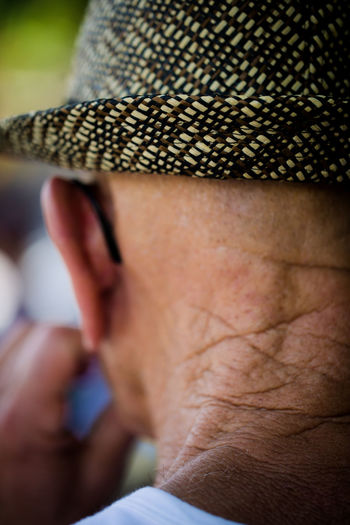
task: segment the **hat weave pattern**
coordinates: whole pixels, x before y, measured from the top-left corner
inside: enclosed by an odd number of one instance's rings
[[[0,122],[0,150],[44,160],[64,167],[96,171],[137,171],[224,179],[237,178],[316,182],[346,182],[350,180],[349,153],[349,54],[348,50],[350,18],[348,2],[341,0],[326,3],[281,1],[205,0],[190,1],[150,0],[138,1],[92,0],[79,39],[69,95],[70,104],[62,107],[12,118]]]

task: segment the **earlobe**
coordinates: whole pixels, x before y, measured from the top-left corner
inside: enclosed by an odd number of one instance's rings
[[[99,226],[87,200],[80,190],[68,181],[58,178],[53,178],[45,183],[42,192],[42,205],[49,234],[62,256],[70,275],[82,318],[82,327],[84,339],[89,350],[95,350],[99,345],[104,334],[106,307],[103,303],[103,295],[116,284],[117,272],[116,268],[109,256]]]

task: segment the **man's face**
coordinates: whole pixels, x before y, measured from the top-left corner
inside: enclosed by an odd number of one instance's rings
[[[286,310],[292,318],[314,307],[314,302],[323,303],[329,290],[319,286],[319,279],[304,279],[304,274],[313,265],[331,268],[336,265],[348,266],[348,197],[315,187],[234,181],[206,181],[154,175],[119,174],[105,177],[104,187],[113,203],[112,219],[123,261],[122,265],[115,265],[108,254],[100,229],[88,205],[67,183],[60,183],[47,192],[44,202],[50,232],[62,254],[72,278],[83,320],[83,332],[103,359],[108,377],[119,401],[127,425],[138,432],[151,435],[161,426],[159,420],[166,417],[162,407],[172,405],[174,410],[181,404],[177,396],[203,386],[201,368],[206,349],[218,341],[257,330],[262,332],[274,323],[279,324]],[[292,271],[293,287],[288,293],[283,283]],[[213,351],[212,362],[204,363],[210,369],[221,356]],[[266,376],[262,372],[260,389],[266,388]],[[328,220],[331,214],[337,217],[336,221]]]
[[[191,274],[205,271],[205,267],[192,266],[190,254],[200,249],[200,242],[189,226],[196,223],[188,201],[191,182],[172,178],[129,174],[106,179],[105,193],[113,196],[115,233],[124,263],[118,269],[117,284],[110,295],[104,297],[107,321],[106,336],[102,345],[106,369],[129,424],[144,433],[151,435],[154,422],[150,420],[150,406],[156,404],[161,396],[166,395],[167,382],[171,380],[170,363],[176,362],[176,349],[181,338],[184,346],[191,330],[189,321],[188,326],[181,326],[183,314],[186,310],[187,295],[194,292],[191,288]],[[184,184],[183,191],[178,187]],[[197,281],[193,278],[192,286]]]

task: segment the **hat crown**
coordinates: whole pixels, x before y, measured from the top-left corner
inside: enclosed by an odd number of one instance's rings
[[[349,0],[335,0],[327,2],[307,2],[287,0],[251,0],[118,0],[92,0],[77,45],[77,50],[68,98],[78,101],[100,98],[110,98],[154,93],[167,94],[181,93],[191,95],[219,94],[223,96],[238,95],[246,96],[267,95],[323,95],[339,97],[349,96]]]

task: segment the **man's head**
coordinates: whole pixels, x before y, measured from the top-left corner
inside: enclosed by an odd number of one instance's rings
[[[323,324],[326,331],[331,322],[340,339],[345,338],[346,326],[342,321],[337,328],[333,319],[348,300],[349,288],[347,273],[350,263],[349,245],[350,223],[347,191],[313,186],[237,181],[211,181],[153,175],[123,173],[101,176],[98,194],[102,207],[111,220],[123,260],[121,265],[115,264],[110,257],[98,222],[85,195],[69,182],[58,179],[48,182],[43,193],[43,204],[50,233],[63,258],[70,273],[82,315],[83,331],[90,348],[102,354],[111,382],[125,409],[125,416],[131,426],[150,435],[159,432],[166,416],[158,405],[179,407],[184,400],[165,398],[174,395],[176,383],[179,397],[191,391],[206,389],[200,372],[228,366],[247,358],[248,369],[257,358],[235,350],[235,342],[253,333],[266,334],[263,345],[278,345],[281,337],[278,327],[290,335],[295,325],[302,335],[308,331],[316,333]],[[271,377],[263,374],[267,362],[260,360],[261,376],[257,373],[251,387],[259,392]],[[243,378],[233,375],[238,392]],[[214,349],[208,362],[210,347]]]
[[[114,264],[87,198],[75,185],[54,179],[43,194],[48,226],[71,274],[81,312],[87,345],[101,352],[129,426],[159,437],[185,405],[201,406],[208,392],[220,392],[219,384],[234,385],[241,397],[247,387],[242,370],[228,381],[223,378],[232,365],[232,343],[256,332],[269,334],[259,346],[279,346],[289,323],[325,304],[340,284],[332,282],[323,289],[318,283],[328,267],[347,267],[347,254],[341,234],[347,235],[348,217],[341,191],[313,187],[312,182],[344,182],[348,176],[347,72],[344,55],[348,7],[343,2],[311,7],[288,1],[259,3],[234,0],[187,2],[122,2],[115,0],[93,0],[80,35],[70,93],[70,105],[5,123],[2,142],[23,152],[35,150],[35,154],[64,166],[87,169],[98,184],[97,196],[114,226],[123,264]],[[251,392],[263,392],[271,375],[255,364],[255,356],[239,351],[247,377],[254,366],[262,372]],[[246,403],[270,405],[264,396]],[[303,182],[303,186],[289,186],[278,181]],[[337,206],[344,208],[344,214],[336,218]],[[291,373],[281,374],[287,384]],[[223,355],[211,348],[224,347]]]
[[[287,515],[301,523],[311,515],[314,523],[329,523],[348,510],[348,432],[350,360],[350,242],[349,188],[338,184],[349,179],[348,101],[345,97],[349,82],[344,59],[349,5],[345,0],[320,5],[288,1],[249,2],[244,0],[152,1],[93,0],[78,44],[78,63],[69,106],[0,122],[0,149],[30,154],[57,164],[90,171],[96,183],[95,196],[113,228],[122,257],[119,263],[111,257],[99,222],[84,191],[72,182],[56,178],[44,185],[43,204],[48,229],[69,270],[81,313],[86,352],[98,352],[115,395],[126,430],[156,437],[159,449],[158,486],[216,515],[249,523],[282,523]],[[330,505],[323,494],[332,494]]]

